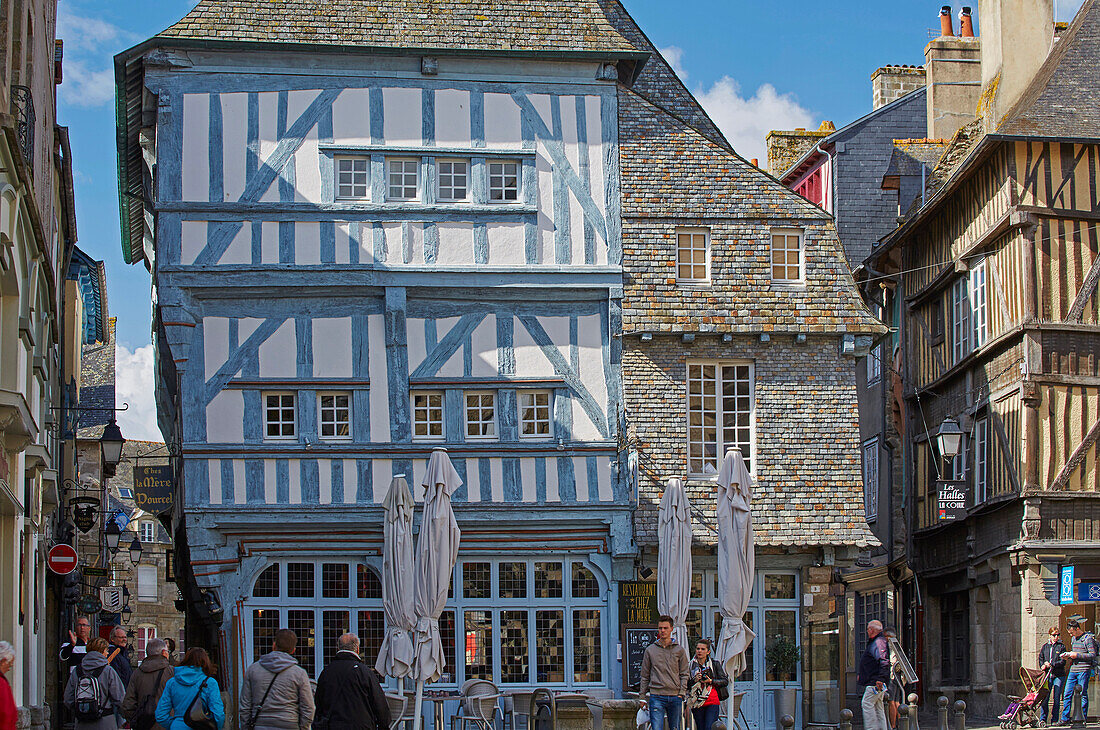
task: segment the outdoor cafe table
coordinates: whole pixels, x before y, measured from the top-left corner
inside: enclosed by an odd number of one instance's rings
[[[423,701],[433,703],[433,730],[446,730],[445,703],[449,701],[459,701],[463,696],[456,690],[424,690]],[[409,711],[413,711],[415,700],[415,691],[404,692],[408,702]]]

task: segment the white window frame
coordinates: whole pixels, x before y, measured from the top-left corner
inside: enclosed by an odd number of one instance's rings
[[[469,159],[459,158],[436,158],[437,202],[466,202],[470,201],[471,185],[471,165]],[[454,192],[455,188],[453,166],[460,163],[465,169],[461,176],[464,182],[461,188],[464,194],[460,197],[455,197]],[[445,173],[451,180],[451,185],[445,189],[444,180]],[[453,171],[449,173],[443,172],[443,165],[451,165]],[[451,194],[445,194],[444,190],[449,190]]]
[[[677,228],[675,232],[676,258],[676,279],[678,284],[685,285],[708,285],[711,281],[711,231],[706,228]],[[696,243],[698,239],[702,239],[703,267],[704,277],[691,276],[685,277],[681,276],[681,267],[687,266],[691,274],[697,274],[696,268],[699,264],[695,263],[695,255],[698,250]],[[685,235],[689,239],[686,247],[682,245],[682,239]],[[689,258],[688,262],[683,261],[681,257],[686,252]]]
[[[975,419],[974,424],[973,439],[974,473],[973,471],[974,504],[979,505],[985,502],[989,497],[989,416],[983,416]]]
[[[445,395],[442,391],[426,390],[413,390],[410,394],[410,408],[412,415],[412,440],[417,441],[440,441],[445,439]],[[430,403],[419,409],[416,403],[417,396],[434,397],[439,397],[439,421],[432,420],[430,411],[434,410]],[[428,435],[417,435],[416,428],[419,423],[427,424]],[[417,416],[422,412],[426,412],[427,420],[419,421]],[[430,433],[433,425],[438,425],[438,434]]]
[[[369,198],[371,186],[370,175],[370,158],[366,156],[356,155],[335,156],[333,169],[334,177],[334,191],[336,200],[365,200]],[[352,188],[350,194],[341,194],[341,188],[345,186],[340,177],[346,173],[351,174],[351,182],[347,184]],[[341,170],[341,165],[346,162],[351,164],[351,170]],[[355,182],[356,175],[363,175],[363,183]],[[355,170],[356,163],[363,163],[364,170]],[[364,190],[361,195],[356,193],[358,186]]]
[[[297,406],[297,393],[292,391],[263,391],[262,396],[263,422],[263,440],[268,441],[291,440],[297,439],[298,435]],[[290,423],[292,430],[292,434],[269,435],[269,426],[277,422],[280,426],[289,422],[282,420],[282,413],[277,421],[272,421],[271,416],[273,410],[267,401],[270,396],[291,397],[290,409],[294,419]],[[287,407],[281,402],[274,410],[282,411]]]
[[[773,228],[770,232],[769,267],[772,283],[784,285],[799,285],[805,283],[805,237],[803,229],[789,228]],[[791,268],[786,256],[793,250],[787,244],[788,239],[794,236],[797,240],[798,270],[798,278],[776,277],[776,270],[775,255],[777,250],[776,237],[782,237],[784,242],[783,251],[785,251],[783,269]]]
[[[486,162],[486,169],[488,201],[493,204],[516,204],[522,202],[523,170],[523,165],[520,160],[508,159],[491,159]],[[515,165],[515,196],[512,200],[504,196],[511,189],[504,184],[504,179],[510,176],[504,170],[503,165]],[[493,178],[498,176],[501,178],[501,186],[493,186]],[[494,190],[500,190],[500,198],[494,198]],[[500,166],[499,174],[494,174],[494,166]]]
[[[420,200],[420,172],[421,160],[417,158],[392,157],[386,159],[386,200],[397,202],[407,202]],[[393,194],[394,188],[393,182],[394,166],[399,163],[402,165],[401,171],[402,181],[399,187],[403,193],[407,191],[408,185],[407,177],[409,172],[406,166],[412,163],[414,180],[412,187],[414,192],[411,197],[403,194],[399,196]]]
[[[553,392],[549,390],[518,390],[517,395],[517,420],[519,428],[519,435],[521,439],[543,440],[552,439],[554,434],[554,403]],[[535,417],[533,421],[529,421],[524,418],[524,410],[528,407],[524,402],[525,398],[537,400],[538,396],[545,396],[547,404],[543,407],[534,402],[530,407],[535,410]],[[529,423],[534,425],[536,433],[530,434],[524,434],[525,428]],[[548,431],[544,434],[537,433],[539,423],[545,423]],[[542,418],[537,414],[545,407],[546,419]]]
[[[714,468],[718,469],[726,449],[736,443],[726,443],[724,439],[724,430],[720,425],[724,419],[720,394],[722,368],[729,368],[748,367],[749,400],[748,425],[750,442],[746,445],[742,444],[742,453],[746,458],[750,472],[755,474],[756,468],[755,438],[756,434],[755,367],[753,361],[737,360],[689,360],[686,366],[685,375],[687,379],[685,391],[685,419],[689,476],[696,477],[707,476],[705,471],[692,471],[692,453],[693,438],[691,421],[692,413],[692,368],[715,367],[715,407],[716,458]],[[701,448],[705,449],[706,441],[699,441]]]
[[[142,602],[155,602],[159,601],[159,584],[158,567],[155,565],[137,565],[136,570],[138,600]],[[151,586],[152,592],[143,592],[142,588],[150,588],[149,578],[151,577]],[[142,575],[147,576],[143,579]]]
[[[878,498],[881,481],[879,451],[879,440],[877,436],[863,442],[863,467],[864,501],[866,521],[872,522],[878,519]]]
[[[345,391],[320,391],[317,395],[318,421],[318,438],[324,440],[350,440],[352,436],[352,393]],[[335,404],[337,397],[344,397],[348,400],[345,408]],[[334,434],[330,435],[323,434],[325,425],[332,425]],[[337,433],[341,425],[346,425],[347,433],[343,435]],[[333,398],[332,407],[326,407],[325,398]],[[339,417],[342,410],[346,418],[342,423]],[[326,417],[331,412],[332,420],[326,420]]]
[[[866,372],[866,378],[868,386],[876,384],[879,382],[882,376],[882,357],[883,345],[880,343],[871,349],[867,357]]]
[[[155,523],[151,520],[141,520],[139,523],[139,534],[140,542],[144,544],[155,542],[156,532],[156,528]]]
[[[971,333],[970,317],[971,307],[969,299],[969,288],[967,278],[961,277],[956,279],[952,285],[951,295],[952,305],[952,342],[953,364],[959,362],[971,353],[970,337]]]
[[[134,497],[133,489],[130,487],[119,487],[118,489],[119,497],[124,500],[133,501]]]
[[[467,440],[494,440],[498,438],[497,417],[497,406],[498,400],[496,391],[465,391],[463,395],[464,415],[464,435]],[[469,400],[472,396],[482,398],[489,395],[492,400],[491,412],[492,410],[491,420],[486,420],[484,416],[484,408],[480,403],[472,408]],[[474,424],[478,424],[478,430],[483,431],[487,425],[491,433],[487,434],[483,433],[471,436],[470,429]],[[470,420],[472,410],[476,410],[479,414],[479,419],[475,422]]]
[[[141,624],[135,628],[135,642],[134,644],[135,656],[145,656],[148,643],[158,637],[157,626],[150,624]]]
[[[987,270],[985,258],[971,264],[969,276],[970,319],[973,330],[973,349],[981,348],[989,339],[988,314],[988,291]]]

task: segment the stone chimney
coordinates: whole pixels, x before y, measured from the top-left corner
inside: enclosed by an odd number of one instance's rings
[[[835,125],[830,121],[824,121],[817,131],[809,131],[803,128],[788,131],[772,130],[766,136],[768,172],[775,176],[779,176],[808,151],[819,143],[826,137],[836,131]]]
[[[953,32],[950,6],[944,6],[940,13],[941,35],[927,44],[924,51],[926,62],[924,66],[926,77],[927,138],[951,138],[960,127],[974,119],[982,87],[982,64],[980,56],[983,43],[977,37],[957,37]]]
[[[981,74],[982,92],[979,112],[983,118],[987,130],[994,130],[1005,114],[1020,97],[1049,53],[1054,41],[1054,24],[1052,0],[979,0],[979,22],[982,36],[981,51]]]
[[[882,67],[873,72],[871,76],[873,96],[873,109],[877,110],[911,92],[924,87],[926,82],[924,67],[907,65]]]

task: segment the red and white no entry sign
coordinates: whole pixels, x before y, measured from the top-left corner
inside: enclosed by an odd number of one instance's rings
[[[77,568],[78,558],[76,550],[71,546],[67,544],[58,544],[49,549],[47,563],[50,570],[59,575],[65,575],[74,571]]]

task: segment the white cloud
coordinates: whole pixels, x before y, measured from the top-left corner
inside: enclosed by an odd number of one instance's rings
[[[116,414],[120,429],[127,439],[139,440],[162,441],[163,437],[157,425],[154,392],[154,360],[153,345],[147,345],[130,351],[125,345],[116,344],[116,404],[127,403],[129,408]]]
[[[658,49],[659,52],[672,68],[673,70],[681,80],[686,82],[689,76],[688,72],[682,63],[684,53],[683,49],[674,45]]]
[[[77,13],[72,2],[63,2],[58,6],[57,27],[57,37],[64,41],[63,82],[60,88],[62,100],[71,105],[85,108],[102,106],[112,101],[114,92],[113,54],[138,41],[137,35],[98,17]]]
[[[114,73],[111,68],[95,71],[88,68],[85,63],[77,60],[69,60],[64,63],[63,80],[60,90],[63,99],[66,103],[80,107],[96,107],[112,101],[114,97]]]
[[[757,158],[763,161],[766,157],[765,135],[772,130],[794,129],[800,127],[808,129],[816,128],[812,114],[798,103],[797,99],[791,94],[778,92],[773,85],[766,83],[757,88],[752,96],[743,96],[739,82],[726,75],[708,89],[698,86],[694,93],[698,100],[739,154],[747,159]]]
[[[72,11],[72,3],[62,2],[58,8],[56,36],[64,40],[66,53],[74,50],[109,56],[115,50],[123,50],[119,48],[111,49],[103,46],[118,46],[122,44],[135,43],[138,39],[137,35],[102,19],[78,14]]]

